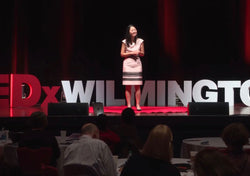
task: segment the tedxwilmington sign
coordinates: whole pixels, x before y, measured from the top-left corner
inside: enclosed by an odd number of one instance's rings
[[[125,105],[125,99],[115,99],[115,80],[89,80],[85,81],[77,80],[73,81],[67,80],[61,80],[61,86],[41,86],[39,79],[36,76],[28,74],[0,74],[0,107],[8,107],[31,106],[35,105],[40,101],[42,102],[40,106],[47,106],[48,103],[56,103],[60,101],[55,96],[62,87],[62,89],[67,103],[75,103],[79,100],[81,103],[86,102],[90,104],[90,102],[101,102],[106,106],[116,106]],[[218,89],[223,89],[224,95],[224,102],[229,102],[230,107],[234,105],[234,93],[235,89],[239,89],[240,94],[239,95],[241,100],[246,106],[250,106],[250,97],[249,93],[250,83],[250,79],[243,82],[239,80],[230,81],[224,80],[220,80],[216,82],[207,79],[203,79],[196,82],[189,80],[184,80],[182,86],[174,80],[145,80],[142,88],[141,103],[142,105],[146,104],[149,106],[176,106],[176,97],[178,97],[184,106],[187,106],[188,102],[218,102],[218,96],[219,92]],[[28,85],[29,89],[29,95],[25,98],[22,97],[22,84]],[[42,90],[46,94],[45,98],[41,100]],[[95,101],[94,98],[94,91],[95,93]]]

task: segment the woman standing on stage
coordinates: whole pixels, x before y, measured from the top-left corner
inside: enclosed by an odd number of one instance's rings
[[[144,40],[140,38],[137,37],[137,30],[134,25],[129,25],[127,28],[124,41],[123,39],[122,41],[121,52],[121,57],[125,58],[124,59],[123,64],[123,83],[121,84],[125,85],[125,95],[127,103],[127,107],[131,108],[131,89],[133,85],[135,88],[136,110],[141,111],[140,103],[140,99],[141,95],[140,85],[142,85],[142,64],[140,58],[140,56],[144,56]]]

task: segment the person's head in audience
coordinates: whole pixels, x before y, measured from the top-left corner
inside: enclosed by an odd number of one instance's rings
[[[45,129],[47,127],[48,123],[47,117],[45,113],[40,111],[35,111],[37,112],[34,112],[31,114],[29,118],[29,122],[28,122],[30,127],[33,129]]]
[[[81,129],[81,134],[84,135],[88,135],[92,137],[93,138],[99,139],[99,130],[97,126],[95,124],[91,123],[86,123],[88,124],[84,124]]]
[[[131,108],[125,108],[122,112],[121,116],[122,122],[126,123],[127,124],[132,124],[133,122],[134,116],[135,118],[135,113],[133,109]]]
[[[105,131],[107,128],[107,116],[105,114],[102,114],[98,115],[97,123],[97,127],[98,127],[100,131]]]
[[[224,129],[221,136],[223,140],[227,146],[229,151],[242,151],[243,149],[243,145],[248,144],[249,132],[245,126],[241,123],[232,123],[230,124],[224,128]]]
[[[215,150],[216,149],[204,149],[196,154],[196,155],[193,162],[193,167],[194,173],[198,176],[239,176],[239,175],[238,171],[234,165],[229,159],[227,156],[220,152]]]
[[[172,145],[173,137],[171,129],[166,125],[161,124],[156,126],[151,130],[151,131],[144,145],[141,153],[146,156],[157,159],[163,160],[169,162],[170,162],[172,157],[173,157],[173,149]]]

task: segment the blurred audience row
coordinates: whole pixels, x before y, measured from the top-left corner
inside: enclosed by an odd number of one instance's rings
[[[159,176],[163,175],[180,176],[180,172],[171,162],[173,155],[173,143],[174,137],[171,130],[167,125],[163,124],[156,125],[150,132],[145,143],[142,142],[137,132],[136,126],[133,121],[135,114],[131,108],[127,108],[121,113],[122,120],[117,129],[110,129],[108,123],[107,118],[104,114],[100,115],[96,124],[90,123],[84,124],[81,129],[81,135],[78,140],[69,145],[64,152],[64,159],[65,176],[70,175],[79,174],[82,169],[90,175],[105,176],[117,176],[117,169],[112,155],[118,155],[119,158],[128,158],[128,159],[121,171],[120,176],[127,176],[139,175],[146,176]],[[225,150],[211,149],[206,149],[199,152],[192,161],[192,168],[196,176],[246,176],[250,174],[250,163],[249,152],[242,147],[249,143],[249,133],[246,127],[241,123],[232,123],[225,127],[221,136],[227,147]],[[26,147],[34,149],[42,147],[48,147],[52,149],[52,155],[50,165],[56,167],[56,162],[60,156],[60,150],[56,138],[45,130],[48,123],[46,115],[41,112],[35,112],[30,116],[29,123],[31,128],[23,134],[18,142],[19,147]],[[1,165],[0,175],[5,173],[3,162]],[[85,167],[77,167],[79,166],[87,166]]]

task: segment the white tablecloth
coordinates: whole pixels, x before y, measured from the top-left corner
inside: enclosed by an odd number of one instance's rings
[[[182,141],[181,152],[181,158],[190,158],[190,151],[196,151],[198,152],[206,148],[211,148],[222,149],[226,148],[226,146],[223,140],[219,137],[203,137],[201,138],[191,138],[185,139]],[[245,145],[244,148],[250,148],[250,145]]]

